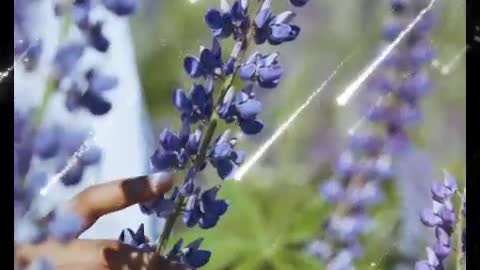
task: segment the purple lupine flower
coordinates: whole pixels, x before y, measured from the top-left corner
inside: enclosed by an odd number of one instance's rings
[[[150,158],[154,169],[162,171],[188,170],[183,185],[177,187],[169,199],[161,198],[140,206],[145,213],[150,214],[159,208],[161,213],[166,215],[166,225],[160,237],[158,248],[162,256],[176,219],[181,216],[186,227],[193,227],[198,224],[201,229],[212,229],[228,209],[228,201],[216,198],[220,185],[204,190],[197,182],[198,174],[206,168],[209,164],[216,169],[220,179],[229,179],[232,174],[244,161],[244,152],[235,149],[236,139],[231,137],[228,128],[217,130],[221,120],[228,125],[236,124],[245,134],[257,134],[263,129],[264,123],[257,118],[262,109],[262,104],[255,96],[254,87],[257,83],[261,88],[276,88],[284,71],[278,60],[278,53],[263,54],[255,53],[247,61],[243,59],[249,45],[256,44],[249,41],[258,32],[263,31],[269,43],[275,45],[296,39],[300,31],[299,27],[291,24],[293,13],[289,11],[273,16],[270,6],[270,1],[259,0],[260,11],[255,14],[249,14],[248,0],[235,0],[231,6],[222,0],[220,9],[209,8],[204,18],[207,25],[212,31],[214,37],[211,48],[200,47],[200,57],[192,56],[185,57],[183,63],[184,71],[193,79],[204,79],[204,84],[194,82],[189,94],[180,88],[175,89],[173,95],[173,106],[181,113],[182,127],[178,135],[169,129],[164,129],[160,135],[159,147]],[[210,251],[199,250],[201,238],[182,249],[183,240],[179,241],[167,255],[169,259],[183,262],[195,268],[205,265],[210,257]],[[222,58],[222,48],[220,42],[232,36],[234,44],[232,51],[226,60]],[[244,81],[256,82],[256,84],[247,84],[241,91],[236,92],[233,84],[237,75]],[[301,6],[303,1],[294,1],[294,5]],[[263,17],[264,23],[258,24]],[[251,25],[254,20],[256,26]]]
[[[213,8],[208,10],[205,16],[205,21],[209,27],[213,32],[214,36],[220,38],[228,38],[233,32],[233,28],[234,28],[231,14],[227,11],[228,12],[218,10]]]
[[[183,169],[191,156],[197,154],[198,149],[200,144],[200,140],[202,136],[202,132],[200,128],[194,133],[190,135],[190,124],[188,119],[184,117],[182,128],[179,135],[176,134],[168,129],[164,129],[161,133],[159,139],[159,144],[162,148],[156,150],[150,159],[154,168],[160,171],[168,171],[172,169]]]
[[[188,96],[186,94],[184,90],[178,88],[174,90],[173,99],[173,105],[178,111],[182,113],[182,117],[187,118],[190,122],[194,123],[200,120],[208,119],[211,115],[213,111],[213,102],[212,91],[211,86],[207,88],[200,84],[194,84]]]
[[[189,56],[185,57],[184,62],[184,67],[187,74],[193,78],[197,78],[202,76],[206,77],[209,75],[221,75],[222,71],[223,62],[222,57],[222,49],[220,44],[217,38],[213,38],[212,47],[211,49],[201,47],[200,52],[200,57]]]
[[[283,74],[283,69],[278,63],[277,59],[279,55],[278,53],[273,53],[268,55],[262,56],[260,53],[256,52],[249,57],[245,63],[240,67],[239,75],[242,80],[249,81],[256,81],[260,87],[265,88],[273,88],[278,87],[279,81]]]
[[[263,2],[259,12],[255,18],[254,24],[255,26],[255,42],[258,44],[262,44],[268,41],[272,45],[279,45],[285,42],[292,41],[296,39],[300,32],[300,28],[295,25],[291,25],[290,23],[294,16],[294,13],[290,11],[286,11],[274,17],[271,7],[271,0],[268,0]],[[299,0],[294,3],[298,4]]]
[[[234,148],[236,144],[236,138],[229,138],[229,130],[226,130],[223,134],[216,139],[208,154],[208,158],[212,166],[215,167],[220,178],[224,179],[231,175],[231,174],[237,167],[243,163],[244,159],[244,155],[243,151],[235,151]]]
[[[184,222],[187,227],[193,227],[198,223],[201,229],[208,229],[214,227],[217,223],[220,217],[227,211],[228,207],[228,203],[224,200],[215,199],[220,188],[220,186],[214,186],[208,190],[204,191],[200,196],[198,188],[192,195],[188,196],[186,207],[183,218]]]
[[[430,227],[434,229],[436,242],[432,247],[427,247],[427,253],[428,259],[419,261],[415,265],[415,270],[443,270],[444,268],[443,262],[449,255],[452,248],[451,239],[456,221],[455,209],[451,200],[457,189],[457,185],[456,181],[452,176],[445,172],[443,184],[439,182],[434,182],[431,189],[433,204],[433,209],[424,209],[420,215],[420,219],[425,226]]]
[[[245,134],[258,134],[263,128],[263,122],[257,119],[257,115],[262,111],[262,105],[260,101],[256,99],[253,90],[253,85],[250,84],[239,92],[234,96],[234,89],[232,88],[227,92],[218,111],[220,117],[229,123],[236,119],[240,127]]]

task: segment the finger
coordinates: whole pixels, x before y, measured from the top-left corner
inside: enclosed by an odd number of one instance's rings
[[[173,178],[162,173],[147,176],[143,176],[114,181],[93,186],[86,189],[73,198],[71,202],[71,206],[84,220],[84,230],[91,226],[97,219],[103,215],[120,210],[135,204],[151,200],[170,190],[173,184]]]
[[[184,265],[169,261],[155,253],[149,252],[144,252],[118,241],[110,240],[76,240],[64,245],[54,241],[48,241],[39,245],[27,245],[18,248],[16,252],[17,260],[21,266],[25,266],[29,264],[37,258],[45,258],[55,266],[55,269],[100,269],[121,270],[125,269],[136,270],[187,270],[188,268]]]
[[[175,262],[171,262],[156,253],[150,252],[144,252],[123,243],[118,242],[107,245],[103,251],[104,265],[106,269],[119,270],[123,269],[142,270],[186,270],[190,269],[185,265]]]
[[[97,243],[97,241],[87,240],[77,240],[64,244],[55,241],[49,240],[37,245],[24,245],[16,247],[15,254],[16,260],[20,266],[25,266],[40,258],[44,258],[56,268],[68,265],[83,265],[84,267],[89,266],[88,269],[94,269],[102,265],[101,255],[101,249],[103,245]]]

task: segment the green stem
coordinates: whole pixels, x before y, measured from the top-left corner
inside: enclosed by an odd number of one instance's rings
[[[174,226],[176,219],[180,216],[181,210],[185,203],[185,197],[180,195],[179,196],[174,213],[171,214],[167,219],[164,228],[160,237],[159,242],[157,249],[157,253],[161,255],[165,249]]]
[[[41,124],[45,114],[48,106],[48,102],[51,96],[52,96],[56,89],[54,80],[50,79],[47,82],[47,84],[45,92],[42,98],[42,102],[40,106],[35,114],[34,118],[33,127],[35,130],[39,128]]]
[[[39,128],[41,124],[48,106],[50,97],[53,95],[57,87],[56,84],[56,80],[52,78],[48,78],[46,85],[46,89],[44,94],[42,98],[42,102],[39,108],[34,117],[34,121],[33,125],[35,130]],[[68,15],[64,15],[63,18],[61,27],[60,40],[61,41],[67,38],[68,32],[69,32],[72,21],[71,17]]]
[[[177,200],[175,210],[167,219],[163,230],[161,235],[159,239],[159,243],[157,249],[157,253],[161,255],[164,253],[165,249],[177,218],[179,217],[185,204],[186,200],[185,196],[179,194]],[[195,161],[194,165],[197,170],[200,168],[205,161],[207,153],[208,148],[215,132],[217,125],[217,116],[218,115],[214,114],[208,125],[206,133],[200,147],[199,153]]]

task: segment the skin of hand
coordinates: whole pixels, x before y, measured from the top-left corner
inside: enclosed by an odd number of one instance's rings
[[[185,270],[189,268],[184,265],[169,261],[156,253],[142,251],[133,247],[115,240],[84,240],[76,239],[65,244],[52,240],[47,240],[39,244],[15,246],[16,263],[20,266],[26,266],[39,257],[45,258],[54,265],[55,269],[76,270],[82,269],[97,270]],[[171,189],[173,184],[173,179],[169,177],[154,175],[118,180],[93,186],[88,188],[81,192],[69,201],[69,206],[84,219],[84,224],[79,234],[93,225],[101,216],[117,211],[135,204],[151,200]]]

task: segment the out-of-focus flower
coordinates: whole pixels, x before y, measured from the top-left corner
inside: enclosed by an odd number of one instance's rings
[[[451,238],[454,231],[456,220],[456,213],[451,199],[457,190],[457,185],[456,180],[452,176],[445,172],[443,183],[438,182],[434,182],[431,189],[433,204],[432,209],[425,209],[421,212],[420,219],[425,226],[433,228],[435,231],[435,237],[436,241],[432,247],[427,247],[427,255],[428,259],[419,261],[415,265],[415,270],[439,270],[444,269],[443,261],[448,257],[452,249]]]
[[[384,64],[385,68],[373,76],[368,85],[371,90],[382,95],[381,102],[377,102],[367,109],[366,118],[372,125],[378,125],[379,129],[351,136],[349,148],[342,153],[335,166],[335,176],[321,185],[320,190],[321,195],[329,202],[337,206],[334,214],[328,219],[325,229],[333,240],[329,242],[323,241],[324,245],[329,245],[332,255],[326,258],[319,256],[326,265],[328,270],[339,269],[353,269],[355,261],[360,255],[355,256],[344,250],[353,242],[358,242],[361,235],[368,233],[373,226],[372,220],[368,216],[368,207],[380,204],[383,200],[381,185],[384,181],[392,178],[392,160],[400,151],[405,151],[410,144],[408,129],[421,121],[420,100],[432,89],[432,84],[426,72],[422,70],[423,66],[431,61],[434,53],[427,41],[428,35],[434,24],[433,14],[428,14],[409,35],[398,49],[394,50]],[[406,18],[415,16],[426,4],[416,0],[412,1],[392,0],[391,5],[394,18],[386,24],[383,30],[383,37],[388,42],[393,41],[405,27]],[[431,215],[428,222],[432,224],[439,222],[438,217]],[[438,247],[438,255],[445,251],[444,246]],[[438,196],[444,196],[443,189],[437,189]],[[445,221],[452,218],[446,211]]]

